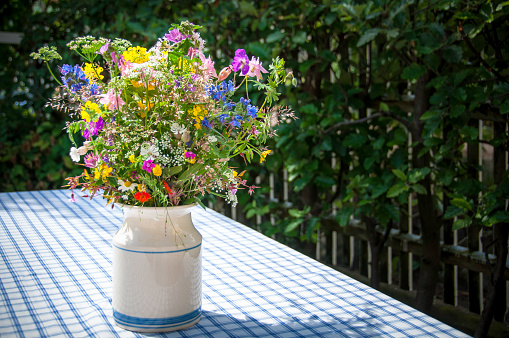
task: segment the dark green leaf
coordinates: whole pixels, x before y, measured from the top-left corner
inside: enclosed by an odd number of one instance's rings
[[[426,67],[422,65],[414,63],[404,69],[403,70],[401,77],[403,79],[411,81],[416,80],[426,72]]]
[[[380,29],[378,28],[374,28],[367,30],[359,39],[358,44],[357,42],[357,47],[360,47],[373,40],[374,40],[380,31]]]
[[[443,53],[442,55],[445,61],[451,63],[458,63],[461,61],[462,55],[462,48],[456,45],[453,45],[448,47],[444,48]]]

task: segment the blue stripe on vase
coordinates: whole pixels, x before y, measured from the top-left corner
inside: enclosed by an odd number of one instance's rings
[[[112,245],[116,248],[125,251],[138,253],[155,254],[176,253],[178,252],[187,251],[197,248],[201,246],[201,243],[193,247],[178,250],[168,251],[144,251],[132,250],[120,247],[116,245]]]
[[[113,309],[113,314],[114,318],[118,323],[123,325],[137,328],[154,329],[158,329],[169,328],[184,325],[189,323],[199,318],[202,313],[201,306],[193,311],[189,313],[183,315],[171,317],[161,318],[144,318],[131,316],[123,314]]]

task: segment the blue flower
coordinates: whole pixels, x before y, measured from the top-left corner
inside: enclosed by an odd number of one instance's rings
[[[221,122],[222,123],[224,124],[225,123],[225,119],[229,117],[229,115],[227,114],[222,114],[218,116],[220,117],[219,118]]]
[[[255,118],[257,117],[257,113],[258,111],[257,107],[250,104],[248,105],[247,106],[247,115],[253,118]]]
[[[251,100],[250,99],[246,99],[243,97],[240,98],[240,103],[244,105],[245,106],[247,106],[250,102]]]
[[[96,95],[100,94],[100,92],[99,88],[96,83],[95,84],[94,82],[90,88],[91,95]]]
[[[223,104],[223,107],[227,110],[233,110],[235,107],[235,103],[231,102],[227,102]]]
[[[84,85],[89,85],[89,81],[79,65],[72,66],[65,64],[59,69],[62,75],[61,77],[63,84],[67,86],[72,92],[76,92],[80,90]]]
[[[207,119],[209,118],[204,118],[201,123],[203,127],[209,128],[210,129],[212,127],[209,120]]]
[[[242,116],[238,115],[235,115],[233,119],[230,123],[230,125],[234,126],[235,127],[239,127],[241,126],[241,122],[239,122],[243,120]]]

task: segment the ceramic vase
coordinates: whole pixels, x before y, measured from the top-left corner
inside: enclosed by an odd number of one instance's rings
[[[128,330],[142,332],[163,332],[184,329],[197,323],[201,316],[201,251],[202,237],[192,223],[191,212],[194,205],[171,207],[137,207],[123,206],[124,218],[123,225],[113,237],[113,247],[112,302],[114,319],[117,325]]]

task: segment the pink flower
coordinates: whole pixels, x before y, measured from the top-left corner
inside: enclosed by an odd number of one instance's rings
[[[176,43],[181,41],[187,37],[187,36],[184,35],[180,33],[179,29],[174,29],[170,31],[168,32],[170,33],[165,34],[166,39],[172,42]]]
[[[154,164],[152,160],[145,160],[143,164],[142,169],[150,173],[151,173],[153,167],[154,168],[155,166],[155,162]]]
[[[262,67],[262,63],[258,60],[260,59],[253,56],[251,60],[250,62],[249,60],[249,71],[244,75],[251,76],[256,76],[257,80],[259,81],[262,77],[260,72],[265,73],[269,73]]]
[[[215,77],[217,77],[217,75],[216,71],[214,67],[214,61],[212,61],[210,56],[207,58],[206,59],[202,52],[200,58],[202,62],[202,67],[207,75]]]
[[[192,152],[188,152],[186,151],[184,155],[185,155],[186,158],[190,159],[194,159],[196,158],[196,154],[195,154]]]
[[[109,42],[105,43],[100,49],[99,52],[100,54],[104,54],[106,51],[107,53],[107,51],[109,47]]]
[[[125,102],[121,99],[120,95],[116,94],[111,90],[106,94],[104,94],[100,95],[101,99],[98,101],[102,104],[108,109],[111,110],[116,110],[114,109],[120,110],[125,104]]]

